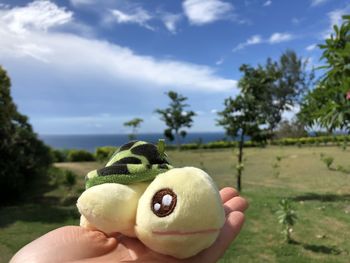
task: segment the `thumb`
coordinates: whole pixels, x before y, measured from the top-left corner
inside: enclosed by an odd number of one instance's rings
[[[27,245],[17,252],[9,263],[35,262],[39,263],[44,262],[63,262],[89,258],[103,255],[114,249],[117,245],[117,240],[112,237],[107,237],[103,232],[88,230],[78,226],[65,226],[52,231],[40,237]]]

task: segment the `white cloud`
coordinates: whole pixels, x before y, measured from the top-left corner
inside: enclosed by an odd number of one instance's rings
[[[287,33],[281,33],[275,32],[277,33],[273,33],[270,37],[268,41],[271,44],[279,43],[289,41],[293,39],[293,36],[291,34]]]
[[[218,110],[216,109],[212,109],[211,112],[213,114],[217,114],[218,112]]]
[[[233,50],[233,52],[235,52],[239,50],[243,49],[248,46],[259,44],[263,42],[263,40],[260,35],[254,35],[249,38],[248,38],[246,42],[238,44]]]
[[[252,45],[261,43],[262,41],[261,37],[259,35],[255,35],[253,36],[246,41],[247,45]]]
[[[296,115],[296,114],[300,112],[300,106],[298,104],[294,104],[296,105],[292,106],[290,110],[288,112],[287,110],[282,113],[282,119],[286,120],[290,120],[289,121],[293,119]]]
[[[176,34],[177,32],[177,22],[178,24],[182,17],[182,15],[180,14],[171,14],[167,13],[162,16],[162,20],[165,26],[171,33]]]
[[[0,3],[0,8],[2,9],[6,9],[10,7],[10,5],[2,3]]]
[[[211,23],[218,20],[228,18],[230,15],[230,13],[234,8],[232,4],[219,0],[185,0],[183,3],[183,7],[185,15],[187,16],[191,24],[196,25],[201,25]]]
[[[36,1],[24,7],[17,7],[7,10],[0,10],[0,59],[4,61],[10,61],[15,64],[24,61],[31,64],[31,71],[36,68],[44,69],[46,74],[56,74],[60,72],[66,72],[75,77],[81,76],[82,72],[102,80],[109,79],[114,83],[127,83],[131,86],[142,88],[154,88],[167,89],[171,87],[204,91],[227,91],[235,88],[237,84],[236,80],[223,78],[217,75],[214,69],[210,67],[171,59],[157,59],[151,56],[139,55],[130,49],[109,42],[96,39],[86,38],[69,33],[57,32],[49,29],[54,26],[69,22],[73,14],[51,3],[50,8],[46,8],[49,3],[45,1]],[[42,10],[51,11],[46,14],[42,14]],[[42,62],[46,63],[44,67]]]
[[[234,47],[232,51],[235,52],[243,49],[247,47],[248,46],[260,44],[264,43],[273,44],[277,44],[283,42],[289,41],[293,39],[295,37],[291,34],[287,33],[281,33],[275,32],[277,33],[273,33],[268,39],[264,39],[259,35],[254,35],[247,39],[246,42],[241,43]]]
[[[338,25],[339,27],[342,21],[342,16],[346,14],[350,11],[350,5],[349,5],[343,9],[337,9],[332,11],[328,13],[328,16],[330,20],[330,26],[333,27],[333,25]]]
[[[270,0],[266,0],[268,1],[264,2],[263,6],[266,6],[264,7],[269,6],[272,4],[272,1]]]
[[[307,51],[312,51],[317,48],[317,44],[312,44],[308,46],[305,48]]]
[[[214,63],[217,65],[222,65],[224,61],[224,58],[222,57]]]
[[[318,6],[325,3],[326,2],[330,0],[311,0],[311,6],[313,7]]]
[[[129,13],[124,12],[120,10],[116,9],[111,10],[111,12],[114,18],[114,21],[121,24],[128,24],[126,23],[133,24],[137,24],[148,29],[153,30],[155,29],[146,22],[150,21],[153,18],[147,11],[140,7],[137,7]]]
[[[342,9],[336,9],[332,11],[327,14],[329,19],[329,28],[322,33],[322,38],[328,38],[333,31],[334,31],[333,28],[334,25],[340,26],[342,22],[342,16],[346,15],[346,14],[350,13],[350,4],[349,4]]]
[[[88,5],[96,3],[96,0],[70,0],[71,4],[75,6],[84,5]]]
[[[298,25],[302,22],[303,19],[302,18],[298,18],[294,17],[295,18],[292,18],[291,22],[293,23],[291,24]]]
[[[24,33],[28,30],[46,30],[52,27],[62,25],[72,20],[73,13],[57,6],[49,1],[35,1],[31,3],[24,7],[17,7],[12,9],[4,10],[0,18],[1,22],[5,24],[6,28],[16,33]]]

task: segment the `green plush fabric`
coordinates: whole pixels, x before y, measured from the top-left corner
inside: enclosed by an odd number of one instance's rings
[[[159,152],[157,146],[143,141],[132,141],[120,147],[118,151],[115,152],[108,162],[105,167],[100,169],[89,172],[86,178],[86,188],[105,183],[131,184],[140,182],[151,181],[159,174],[167,171],[173,168],[168,162],[166,154]]]

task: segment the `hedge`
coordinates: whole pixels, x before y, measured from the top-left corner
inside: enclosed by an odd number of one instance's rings
[[[118,148],[113,146],[105,146],[96,148],[95,154],[84,150],[70,149],[72,150],[61,150],[53,149],[51,152],[55,162],[71,162],[92,161],[96,160],[102,162],[107,161]],[[305,137],[299,138],[284,138],[268,142],[270,145],[291,146],[295,146],[302,147],[303,145],[312,146],[326,145],[331,144],[346,147],[347,143],[350,142],[350,135],[336,135],[332,136]],[[180,150],[212,149],[234,148],[239,146],[237,141],[213,141],[215,142],[201,143],[189,143],[180,145]],[[251,141],[244,141],[244,147],[264,147],[265,144],[258,143]],[[167,150],[172,150],[177,149],[176,145],[167,145]]]

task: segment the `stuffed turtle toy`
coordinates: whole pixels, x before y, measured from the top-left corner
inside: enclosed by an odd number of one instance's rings
[[[193,256],[211,245],[216,239],[225,219],[224,212],[218,189],[208,174],[201,170],[193,167],[173,168],[169,163],[167,156],[164,152],[164,143],[160,142],[158,146],[142,141],[133,141],[124,145],[113,155],[104,168],[90,172],[86,177],[86,189],[77,201],[77,206],[81,215],[80,226],[102,231],[108,234],[117,232],[130,237],[136,237],[147,246],[156,252],[180,258],[185,258]]]

